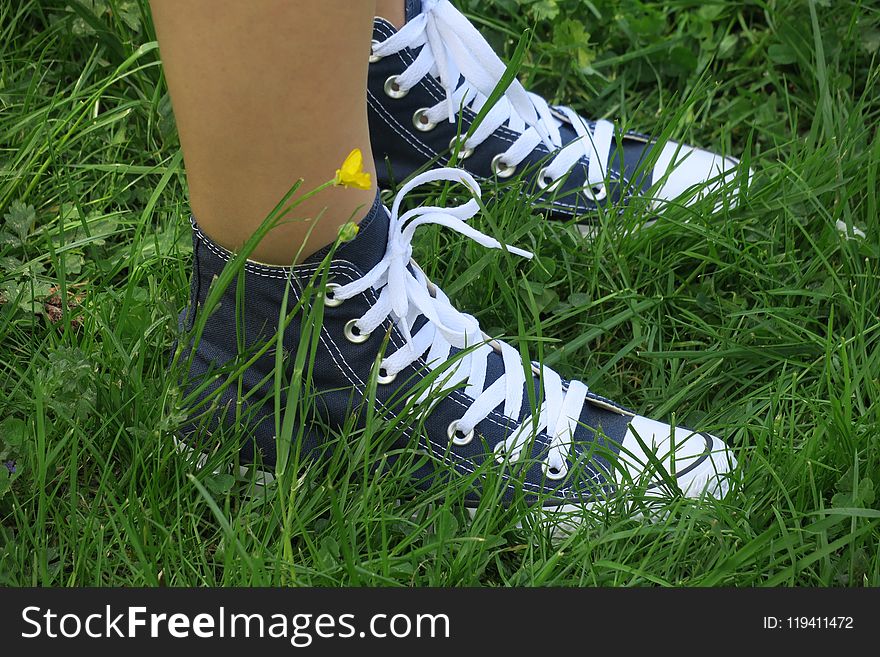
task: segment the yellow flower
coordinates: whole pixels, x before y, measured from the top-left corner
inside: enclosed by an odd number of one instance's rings
[[[349,221],[339,227],[338,232],[338,237],[341,242],[346,242],[350,241],[356,237],[359,231],[359,225],[351,221]]]
[[[371,189],[372,185],[370,174],[363,170],[363,154],[359,148],[355,148],[346,158],[341,167],[336,172],[335,185],[360,189],[367,190]]]

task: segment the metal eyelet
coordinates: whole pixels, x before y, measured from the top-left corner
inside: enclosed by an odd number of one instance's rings
[[[397,377],[397,373],[389,374],[385,368],[380,368],[377,378],[377,384],[389,384],[393,382]],[[385,372],[385,374],[382,373]]]
[[[557,468],[551,467],[545,460],[542,465],[544,474],[547,479],[556,480],[564,479],[568,473],[567,467]]]
[[[333,296],[332,291],[341,287],[340,285],[333,283],[327,283],[325,288],[324,299],[324,307],[337,307],[343,304],[343,299],[338,299]]]
[[[515,173],[517,167],[508,165],[503,162],[503,154],[498,154],[491,160],[491,171],[499,178],[507,178],[511,176]]]
[[[448,436],[452,443],[458,446],[463,446],[468,444],[474,439],[474,429],[465,434],[459,431],[457,427],[457,421],[454,421],[449,424],[447,432]]]
[[[606,187],[604,183],[598,183],[598,184],[590,186],[589,189],[592,196],[592,200],[596,201],[600,201],[604,200],[607,196],[607,191]]]
[[[425,132],[433,130],[437,124],[428,120],[427,115],[429,108],[420,108],[414,113],[412,121],[415,128],[420,131]]]
[[[356,333],[353,331],[358,330],[356,326],[358,319],[352,319],[345,324],[344,333],[345,338],[350,342],[354,344],[359,344],[368,340],[370,336],[370,333]]]
[[[537,179],[537,183],[540,189],[551,192],[555,191],[558,187],[561,181],[561,179],[554,180],[547,175],[547,168],[545,167],[538,172]]]
[[[507,461],[508,457],[505,447],[504,441],[497,443],[493,450],[494,456],[496,461],[499,465],[503,465]]]
[[[464,140],[460,140],[457,136],[452,138],[449,144],[450,150],[454,152],[456,148],[460,148],[457,155],[457,160],[462,161],[467,159],[474,153],[474,149],[464,147]]]
[[[371,52],[369,58],[369,63],[375,63],[381,60],[382,56],[375,55],[373,51],[378,44],[379,46],[380,42],[376,40],[371,40]]]
[[[404,97],[408,94],[408,90],[404,90],[398,85],[397,80],[398,79],[396,75],[392,75],[384,82],[384,91],[387,96],[394,99],[399,99]]]

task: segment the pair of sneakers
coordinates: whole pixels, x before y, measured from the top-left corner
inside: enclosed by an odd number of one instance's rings
[[[480,183],[518,175],[549,214],[565,219],[585,217],[603,205],[649,198],[653,207],[693,189],[704,192],[739,175],[737,160],[672,142],[660,146],[641,134],[619,134],[607,121],[587,121],[567,107],[552,106],[513,81],[475,129],[470,128],[504,72],[504,66],[475,28],[446,0],[408,2],[407,22],[399,31],[382,18],[375,19],[369,78],[371,132],[381,187],[405,181],[389,210],[376,200],[354,239],[319,252],[293,268],[245,262],[218,299],[211,287],[235,256],[204,235],[193,221],[194,256],[190,303],[179,318],[185,332],[199,324],[198,337],[181,350],[189,365],[184,389],[196,408],[180,435],[193,449],[205,449],[210,434],[233,422],[247,429],[240,460],[270,470],[293,449],[303,458],[325,458],[334,433],[356,431],[377,420],[396,426],[389,454],[417,453],[424,457],[410,470],[417,486],[428,488],[444,477],[467,477],[466,507],[476,508],[489,478],[504,504],[523,498],[543,515],[578,516],[635,485],[650,496],[677,487],[685,496],[724,496],[736,461],[729,447],[717,437],[645,418],[538,363],[523,359],[520,350],[485,334],[474,317],[459,311],[412,259],[412,240],[418,227],[434,223],[490,248],[518,257],[532,257],[527,251],[501,243],[467,223],[479,211]],[[309,407],[297,420],[294,446],[280,440],[277,391],[298,388],[304,363],[308,363]],[[441,181],[460,183],[472,198],[459,206],[404,209],[404,198],[418,185]],[[231,386],[226,365],[240,363]],[[429,169],[453,161],[462,167]]]

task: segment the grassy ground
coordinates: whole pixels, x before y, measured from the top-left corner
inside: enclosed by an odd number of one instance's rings
[[[630,128],[671,131],[674,137],[744,156],[758,173],[739,206],[711,216],[708,203],[689,210],[671,208],[652,229],[629,233],[645,217],[635,209],[603,220],[593,245],[579,240],[573,227],[548,224],[503,193],[491,206],[490,221],[508,241],[539,252],[536,262],[519,264],[515,282],[491,266],[498,256],[429,229],[417,245],[427,273],[492,332],[518,334],[510,317],[536,317],[545,356],[558,370],[645,413],[727,435],[743,465],[726,501],[697,504],[670,498],[665,520],[649,525],[612,507],[560,544],[516,527],[517,513],[488,508],[472,525],[459,505],[437,503],[444,493],[395,503],[407,484],[393,477],[365,477],[363,453],[339,460],[330,473],[308,468],[294,486],[249,498],[232,477],[193,470],[174,451],[169,438],[180,419],[172,377],[165,373],[166,354],[176,335],[175,312],[186,300],[188,244],[186,192],[179,147],[145,3],[134,0],[0,2],[0,584],[79,585],[315,584],[320,585],[880,585],[880,506],[874,492],[880,484],[880,228],[879,221],[880,13],[872,3],[783,0],[716,2],[613,0],[465,0],[462,4],[508,55],[525,26],[536,30],[521,72],[532,86],[591,115],[617,118]]]

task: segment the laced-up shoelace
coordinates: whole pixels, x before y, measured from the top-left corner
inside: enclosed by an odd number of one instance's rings
[[[454,122],[456,113],[465,106],[479,113],[507,68],[475,27],[447,0],[423,0],[423,11],[385,41],[373,43],[372,56],[379,59],[407,48],[422,48],[413,63],[401,74],[388,80],[397,95],[403,95],[429,74],[437,79],[446,92],[446,99],[431,107],[420,110],[424,127],[429,128],[443,120]],[[573,109],[566,107],[550,107],[542,97],[526,91],[515,79],[468,140],[460,145],[460,152],[469,153],[503,125],[520,134],[511,146],[493,160],[493,169],[500,178],[510,176],[521,162],[542,142],[556,155],[538,175],[539,186],[552,188],[583,156],[589,161],[587,185],[600,190],[604,184],[607,164],[614,135],[613,123],[598,120],[592,128]],[[560,133],[561,121],[554,115],[554,111],[565,115],[578,137],[565,146]]]
[[[453,348],[465,351],[452,365],[438,388],[444,391],[465,384],[464,391],[473,401],[462,417],[450,425],[449,438],[458,445],[467,444],[474,436],[475,427],[503,402],[504,416],[520,418],[526,374],[518,350],[486,335],[475,318],[456,309],[442,291],[431,283],[412,258],[412,238],[417,228],[427,224],[437,224],[451,229],[490,249],[505,249],[521,257],[532,258],[531,252],[504,244],[465,223],[479,211],[480,186],[470,174],[459,169],[442,168],[416,176],[399,191],[390,210],[390,223],[386,252],[381,261],[361,278],[333,290],[333,301],[342,302],[371,288],[379,291],[378,301],[363,316],[348,323],[345,330],[358,341],[364,339],[390,316],[405,338],[405,345],[384,357],[380,364],[383,380],[389,381],[421,357],[434,369],[449,361]],[[524,419],[506,440],[496,446],[496,460],[517,460],[532,436],[545,430],[551,438],[543,468],[548,477],[559,479],[565,476],[571,443],[588,391],[587,386],[575,380],[564,385],[560,376],[548,368],[541,368],[540,378],[543,389],[543,401],[537,414]],[[423,206],[400,214],[401,203],[408,192],[420,185],[435,181],[449,181],[461,183],[471,190],[475,197],[461,205],[446,208]],[[501,354],[504,373],[485,389],[488,358],[493,352]],[[412,334],[416,321],[421,315],[427,320]],[[421,402],[430,390],[422,394]]]

